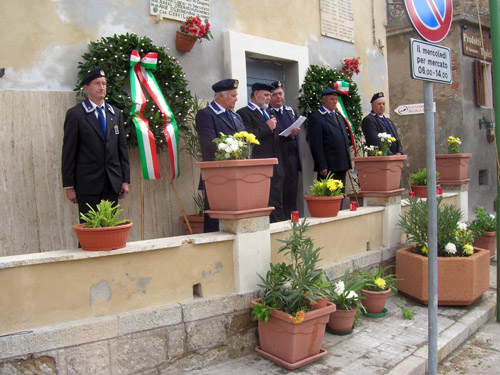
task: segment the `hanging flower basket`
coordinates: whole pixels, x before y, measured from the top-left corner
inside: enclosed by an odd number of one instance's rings
[[[176,33],[176,49],[183,52],[190,52],[194,46],[199,37],[196,36],[183,34],[182,32],[178,31]]]

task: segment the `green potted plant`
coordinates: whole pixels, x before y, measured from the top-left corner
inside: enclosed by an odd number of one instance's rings
[[[468,153],[460,153],[460,146],[463,144],[459,137],[449,136],[447,139],[447,154],[436,154],[436,169],[439,174],[439,183],[446,185],[459,185],[464,184],[470,181],[467,176],[469,161],[472,154]]]
[[[473,247],[474,233],[461,221],[462,213],[457,207],[443,203],[442,197],[438,197],[437,206],[437,244],[438,266],[438,305],[470,305],[481,297],[483,293],[489,289],[489,251]],[[402,215],[399,224],[406,236],[410,245],[396,251],[396,263],[397,287],[399,291],[425,304],[428,304],[428,256],[429,250],[427,229],[428,225],[427,202],[411,197],[408,211]]]
[[[305,234],[308,227],[305,218],[301,223],[291,222],[292,230],[287,240],[279,240],[283,245],[278,249],[278,253],[284,254],[289,261],[270,265],[270,269],[264,277],[259,275],[262,282],[261,286],[264,290],[263,297],[251,301],[253,319],[258,321],[258,329],[260,345],[257,349],[259,354],[289,369],[295,369],[320,358],[327,353],[321,346],[325,329],[330,313],[335,310],[335,305],[329,302],[326,307],[313,309],[314,304],[325,296],[325,289],[322,287],[325,275],[318,267],[320,249],[315,247],[312,239]]]
[[[274,207],[268,207],[270,180],[273,174],[273,166],[278,163],[277,158],[250,159],[252,147],[259,144],[254,134],[243,131],[230,136],[220,132],[221,136],[213,140],[217,145],[217,149],[214,161],[197,162],[195,166],[201,169],[202,178],[205,184],[207,197],[211,209],[206,212],[210,217],[220,219],[240,219],[261,216],[268,216]]]
[[[368,270],[357,268],[354,273],[354,277],[362,283],[360,294],[365,298],[361,301],[366,311],[365,315],[371,317],[379,317],[384,316],[387,312],[385,305],[387,298],[391,291],[397,292],[396,283],[396,275],[388,272],[388,270],[393,266],[388,266],[381,268],[372,268]]]
[[[420,168],[418,171],[409,175],[410,179],[410,186],[411,190],[415,195],[417,197],[423,198],[427,198],[427,172],[426,168]],[[438,181],[440,175],[439,172],[436,172],[436,181]],[[436,184],[436,188],[439,189],[440,185]]]
[[[342,181],[333,178],[334,174],[329,172],[326,177],[319,180],[315,180],[310,187],[310,193],[303,198],[307,201],[307,206],[312,217],[334,217],[338,215],[344,195],[342,193],[343,185]]]
[[[359,291],[363,285],[362,281],[349,276],[350,270],[349,266],[345,271],[343,278],[335,283],[331,284],[331,289],[329,297],[329,300],[336,305],[336,310],[331,313],[327,328],[329,332],[334,334],[343,335],[351,333],[353,329],[356,317],[360,311],[366,312],[361,301],[364,297],[359,294]]]
[[[360,190],[364,193],[377,192],[377,196],[384,195],[392,195],[404,191],[400,187],[401,173],[404,161],[408,157],[405,155],[387,155],[391,145],[396,139],[386,132],[377,134],[381,142],[381,147],[372,145],[363,147],[367,156],[352,157],[355,164]]]
[[[472,245],[479,248],[490,250],[490,258],[494,257],[496,253],[497,241],[497,220],[495,215],[487,213],[482,206],[477,206],[473,209],[476,216],[469,224],[469,229],[474,232],[475,239]]]
[[[74,226],[72,226],[83,250],[92,251],[102,251],[118,249],[126,246],[126,243],[133,223],[128,220],[118,220],[118,217],[123,211],[117,203],[114,207],[111,201],[103,200],[97,206],[97,211],[89,205],[89,210],[87,214],[80,213],[81,220],[85,222]]]
[[[206,101],[201,100],[195,95],[191,102],[190,110],[186,118],[186,126],[179,130],[183,141],[181,150],[185,152],[189,155],[196,161],[201,161],[202,159],[201,147],[196,129],[195,118],[197,112],[208,104]],[[187,214],[179,217],[186,234],[192,234],[203,233],[204,213],[204,190],[200,190],[192,197],[195,204],[196,212],[191,214]]]

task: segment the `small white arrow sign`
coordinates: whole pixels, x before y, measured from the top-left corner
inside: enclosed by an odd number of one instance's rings
[[[404,115],[423,114],[424,112],[424,103],[417,103],[415,104],[410,104],[402,105],[398,106],[395,110],[396,113],[400,115]],[[437,103],[433,102],[433,112],[436,112],[436,104]]]

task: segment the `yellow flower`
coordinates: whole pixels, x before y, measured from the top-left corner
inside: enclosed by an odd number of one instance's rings
[[[291,316],[292,323],[295,324],[301,324],[305,317],[305,312],[302,310],[301,310],[297,312],[295,317]]]
[[[396,140],[396,138],[395,137],[391,137],[388,139],[392,142],[395,142]]]
[[[376,152],[376,155],[379,156],[384,156],[382,150],[381,152],[380,150]]]
[[[463,249],[465,254],[470,255],[468,256],[473,255],[474,249],[473,251],[473,247],[469,244],[465,244],[467,245],[464,245]]]
[[[421,249],[421,253],[425,255],[428,255],[428,248],[425,246],[424,245]]]
[[[386,282],[385,280],[381,278],[378,278],[374,280],[374,283],[378,288],[386,290]]]

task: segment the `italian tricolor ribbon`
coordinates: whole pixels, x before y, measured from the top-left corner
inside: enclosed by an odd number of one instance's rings
[[[143,174],[144,179],[159,179],[161,178],[154,136],[149,127],[149,123],[143,116],[144,111],[146,104],[146,99],[141,87],[141,83],[147,91],[158,107],[162,115],[163,127],[163,133],[167,143],[171,165],[173,178],[178,177],[180,173],[179,164],[179,141],[177,125],[173,114],[165,99],[151,70],[156,70],[158,53],[148,53],[141,59],[138,51],[134,50],[130,56],[130,84],[133,104],[131,108],[131,112],[135,126],[137,135]]]
[[[355,156],[357,156],[357,152],[354,137],[355,132],[350,121],[342,100],[339,94],[338,100],[337,109],[344,119],[348,127],[349,131],[349,135],[351,139],[352,144]]]
[[[334,84],[334,89],[340,93],[346,95],[350,94],[349,93],[349,83],[345,81],[341,80],[342,81],[336,81]]]

